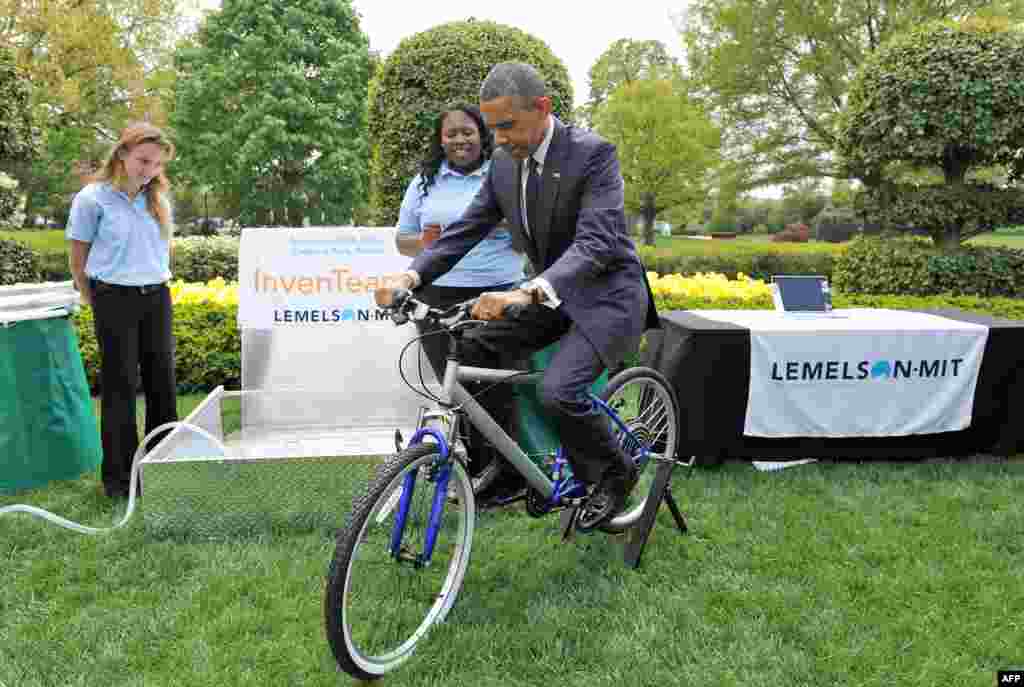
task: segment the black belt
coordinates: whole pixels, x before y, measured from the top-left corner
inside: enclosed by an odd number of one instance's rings
[[[132,290],[144,295],[156,292],[165,286],[167,282],[162,282],[154,284],[144,285],[122,285],[109,283],[94,279],[90,279],[91,286],[95,291],[99,286],[101,290],[105,289],[118,290]]]

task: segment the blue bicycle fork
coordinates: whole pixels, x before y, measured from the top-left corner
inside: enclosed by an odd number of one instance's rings
[[[420,428],[409,441],[409,447],[421,443],[424,437],[428,435],[434,438],[438,446],[440,467],[432,479],[435,483],[435,489],[425,537],[423,552],[417,555],[412,561],[416,567],[425,567],[430,563],[441,525],[452,468],[449,459],[450,449],[442,433],[434,428]],[[401,547],[410,507],[416,483],[418,469],[409,471],[403,479],[401,496],[392,530],[390,548],[391,556],[397,560],[404,560],[401,554]]]

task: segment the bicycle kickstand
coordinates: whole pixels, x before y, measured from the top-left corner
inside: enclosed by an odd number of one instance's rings
[[[563,543],[572,540],[575,534],[576,527],[576,523],[578,519],[580,506],[577,505],[563,510],[560,514],[560,520],[561,540]]]

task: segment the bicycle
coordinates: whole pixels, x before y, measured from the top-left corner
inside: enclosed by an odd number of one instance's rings
[[[544,372],[472,367],[459,363],[462,334],[469,328],[483,324],[469,316],[474,300],[440,311],[414,299],[408,291],[396,290],[389,310],[396,325],[425,318],[441,325],[450,336],[450,351],[438,398],[408,386],[438,403],[438,409],[421,408],[410,444],[383,464],[361,498],[355,501],[347,524],[337,536],[335,552],[328,571],[324,602],[326,636],[339,667],[360,680],[380,678],[406,661],[433,625],[443,621],[455,602],[468,568],[475,523],[474,487],[467,471],[463,424],[471,421],[528,484],[525,511],[534,518],[562,510],[570,534],[580,509],[586,507],[588,488],[573,478],[571,468],[560,447],[555,454],[531,459],[487,412],[461,382],[536,384]],[[638,469],[639,477],[624,510],[598,528],[610,533],[622,533],[638,522],[650,495],[655,461],[674,462],[679,436],[679,407],[673,387],[657,370],[634,366],[616,374],[592,401],[608,416],[613,432]],[[504,316],[514,318],[516,306],[510,306]]]

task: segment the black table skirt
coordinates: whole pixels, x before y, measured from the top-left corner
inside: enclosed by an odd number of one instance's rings
[[[700,317],[700,311],[671,311],[661,313],[662,329],[649,331],[643,362],[663,373],[675,387],[681,407],[680,457],[698,456],[698,463],[715,463],[727,458],[797,459],[802,458],[918,458],[980,454],[1013,455],[1024,451],[1024,323],[954,310],[920,310],[925,313],[988,326],[989,332],[976,387],[971,426],[962,431],[904,436],[857,438],[820,438],[816,437],[768,438],[743,436],[750,372],[750,331],[744,327]]]

